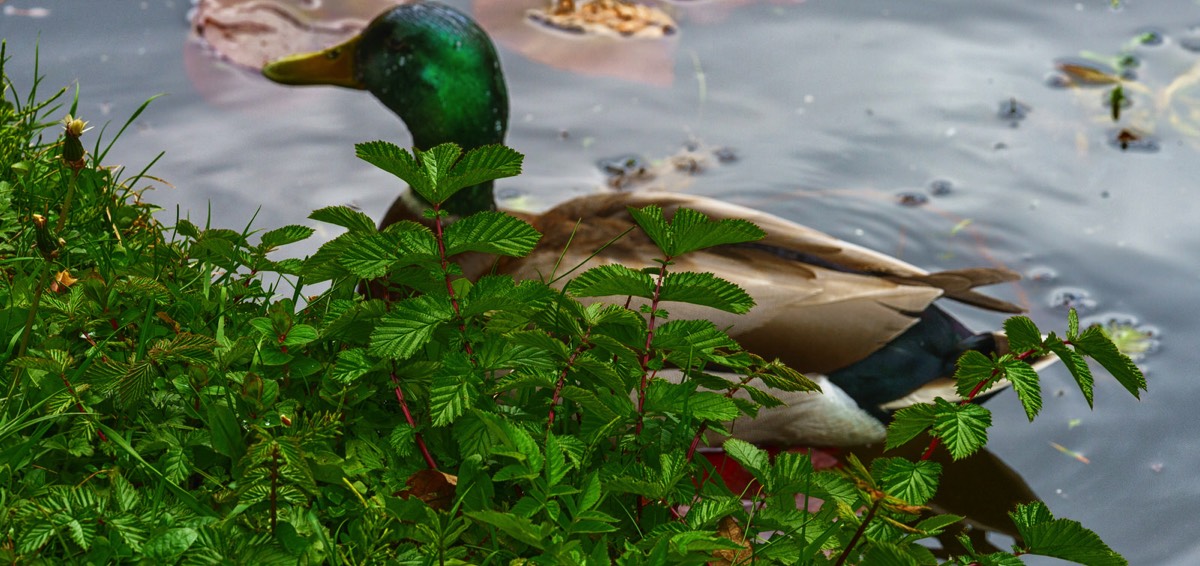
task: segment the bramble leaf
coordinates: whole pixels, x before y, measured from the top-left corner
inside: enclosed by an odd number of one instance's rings
[[[540,233],[526,222],[497,210],[474,214],[450,224],[446,229],[445,234],[446,255],[451,256],[470,251],[512,257],[523,257],[532,251],[541,237]]]
[[[736,314],[746,313],[755,305],[754,300],[742,289],[734,284],[709,273],[680,272],[668,274],[663,282],[659,297],[661,301],[673,301],[701,305]]]
[[[577,297],[624,296],[634,296],[650,299],[653,295],[654,284],[649,274],[619,265],[604,265],[587,270],[572,280],[567,285],[567,291]]]
[[[1009,513],[1024,542],[1024,547],[1027,553],[1053,557],[1092,566],[1123,566],[1128,563],[1124,558],[1109,547],[1092,531],[1083,527],[1079,522],[1067,519],[1055,519],[1043,503],[1038,501],[1027,504],[1018,505],[1017,509]]]
[[[761,483],[766,484],[770,467],[768,452],[742,440],[732,438],[725,441],[722,446],[727,455],[739,463],[744,469],[750,473]]]
[[[911,505],[924,505],[936,492],[941,471],[941,465],[931,461],[911,461],[901,458],[887,458],[884,463],[881,480],[884,490]]]
[[[410,357],[431,339],[435,330],[442,324],[452,319],[454,314],[447,298],[430,295],[423,295],[394,303],[392,312],[382,317],[371,337],[370,353],[381,357],[400,360]]]
[[[1024,361],[1009,359],[1001,363],[1005,376],[1012,384],[1013,389],[1017,394],[1026,413],[1028,419],[1032,422],[1042,407],[1042,401],[1039,377],[1035,369]]]
[[[392,143],[384,141],[362,142],[355,145],[356,155],[361,159],[399,178],[409,185],[412,190],[430,202],[434,202],[433,195],[434,186],[427,169],[427,165],[424,160],[420,161],[407,151]],[[452,148],[457,151],[457,145]],[[442,152],[448,152],[449,147]],[[451,164],[446,164],[447,169]]]
[[[892,422],[888,426],[888,431],[885,446],[889,450],[905,444],[927,430],[934,424],[936,416],[935,406],[927,403],[914,405],[901,409],[894,414]]]
[[[713,222],[707,215],[691,209],[679,208],[670,222],[677,248],[669,255],[677,256],[697,250],[721,245],[736,244],[760,240],[766,236],[765,232],[753,223],[739,219],[723,219]]]
[[[1052,334],[1046,341],[1047,348],[1057,356],[1067,368],[1079,386],[1090,407],[1093,407],[1094,383],[1094,378],[1084,357],[1068,346]]]
[[[974,404],[957,405],[938,398],[935,402],[935,420],[932,428],[935,436],[942,439],[954,460],[959,460],[968,456],[975,452],[986,444],[987,429],[991,424],[991,413],[984,407]]]
[[[1147,384],[1143,373],[1129,357],[1119,352],[1115,345],[1099,326],[1092,326],[1083,331],[1079,336],[1072,341],[1077,352],[1094,359],[1111,374],[1136,398],[1140,398],[1140,391],[1147,389]]]
[[[985,355],[976,350],[968,350],[961,355],[957,361],[957,368],[954,377],[956,381],[956,391],[961,398],[969,398],[971,393],[982,383],[993,378],[995,363]]]
[[[1005,333],[1009,341],[1011,351],[1019,353],[1034,349],[1041,345],[1042,339],[1040,331],[1030,318],[1023,316],[1014,316],[1007,319],[1004,323]]]
[[[345,206],[331,206],[315,210],[309,215],[310,219],[347,228],[351,232],[363,232],[374,233],[376,229],[375,222],[365,214]]]

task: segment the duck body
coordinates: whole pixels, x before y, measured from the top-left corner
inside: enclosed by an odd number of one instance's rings
[[[1008,342],[996,333],[972,333],[933,304],[942,296],[998,312],[1020,312],[1018,306],[975,292],[974,287],[1018,279],[1016,274],[1005,269],[979,268],[935,273],[770,214],[705,197],[665,192],[631,192],[589,195],[569,200],[539,215],[516,213],[544,234],[536,249],[525,258],[462,257],[464,276],[472,278],[496,271],[519,278],[550,280],[577,265],[576,274],[602,264],[622,264],[632,268],[654,266],[659,253],[651,240],[638,230],[612,241],[634,225],[627,208],[658,205],[669,218],[680,206],[696,210],[714,219],[739,218],[754,222],[766,232],[766,238],[754,244],[719,246],[672,259],[674,271],[711,272],[744,288],[758,305],[747,314],[737,316],[698,305],[665,304],[673,319],[704,318],[725,329],[749,351],[770,359],[776,357],[819,382],[826,394],[785,393],[788,406],[761,411],[757,419],[733,423],[734,435],[759,444],[858,445],[882,440],[889,411],[934,397],[957,398],[951,378],[955,359],[967,349],[1004,353]],[[448,141],[470,148],[503,141],[507,128],[508,98],[498,57],[487,35],[464,14],[438,3],[400,5],[375,19],[359,37],[320,53],[290,57],[267,66],[263,74],[285,84],[330,84],[368,90],[407,124],[417,147],[426,149]],[[444,207],[457,215],[495,208],[491,183],[464,190]],[[409,220],[423,222],[423,204],[410,194],[397,199],[381,224]]]

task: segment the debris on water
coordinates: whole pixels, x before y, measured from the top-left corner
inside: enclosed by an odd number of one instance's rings
[[[953,183],[947,180],[939,179],[931,182],[929,186],[929,191],[932,195],[941,197],[949,195],[953,190]]]
[[[1108,314],[1092,317],[1088,317],[1080,322],[1084,325],[1098,325],[1113,342],[1119,351],[1135,361],[1139,361],[1148,355],[1157,351],[1160,345],[1159,338],[1159,330],[1152,326],[1140,324],[1135,316],[1123,314]]]
[[[922,193],[910,192],[904,192],[897,195],[897,203],[902,206],[911,207],[915,207],[924,205],[928,203],[928,197]]]
[[[1124,89],[1121,85],[1117,85],[1116,87],[1106,92],[1102,98],[1102,102],[1109,111],[1114,122],[1119,121],[1121,112],[1123,110],[1131,107],[1133,103],[1131,98],[1126,95]]]
[[[667,13],[656,7],[619,0],[593,0],[576,6],[572,1],[555,1],[550,9],[535,8],[527,11],[525,16],[532,22],[555,30],[573,34],[633,38],[647,38],[654,39],[674,35],[678,30],[676,23]]]
[[[723,164],[733,163],[739,160],[739,156],[734,149],[727,147],[719,147],[712,150],[712,152],[719,162]]]
[[[1122,80],[1111,67],[1101,65],[1093,61],[1080,59],[1059,59],[1054,62],[1055,69],[1061,73],[1067,80],[1066,86],[1094,87],[1118,83]]]
[[[1135,40],[1138,44],[1146,46],[1161,46],[1165,41],[1165,36],[1161,30],[1145,30],[1135,37]]]
[[[1162,472],[1164,468],[1164,464],[1161,462],[1154,462],[1149,466],[1152,472],[1158,473]]]
[[[1133,128],[1122,128],[1108,131],[1108,143],[1113,146],[1123,151],[1129,151],[1146,152],[1150,153],[1159,151],[1160,145],[1157,140],[1147,133]]]
[[[1090,464],[1090,460],[1082,454],[1076,451],[1067,448],[1057,443],[1051,441],[1049,444],[1060,452],[1069,456],[1084,464]]]
[[[633,184],[651,180],[655,177],[649,166],[641,156],[629,154],[602,159],[597,162],[598,168],[605,174],[608,186],[617,189],[624,189]]]
[[[1029,105],[1019,101],[1014,96],[1006,100],[1000,102],[997,114],[999,118],[1010,122],[1010,126],[1017,127],[1020,121],[1025,119],[1032,109]]]
[[[1077,288],[1061,288],[1054,291],[1051,296],[1050,306],[1068,309],[1074,308],[1079,311],[1091,311],[1097,306],[1097,302],[1091,297],[1089,292],[1085,290]]]

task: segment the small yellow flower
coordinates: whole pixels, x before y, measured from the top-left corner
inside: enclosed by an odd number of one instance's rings
[[[81,137],[83,133],[91,129],[86,121],[76,118],[69,114],[62,120],[66,134],[71,137],[77,138]]]

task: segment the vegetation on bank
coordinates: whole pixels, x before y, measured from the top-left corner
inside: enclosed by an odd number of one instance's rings
[[[772,391],[814,390],[814,383],[778,363],[753,356],[710,322],[671,319],[659,301],[691,302],[737,313],[753,307],[744,291],[711,275],[672,271],[670,259],[714,245],[755,240],[762,232],[748,222],[719,221],[683,210],[668,220],[654,207],[633,212],[638,224],[662,250],[661,266],[652,273],[611,266],[580,273],[563,289],[501,276],[459,279],[452,256],[466,251],[518,257],[530,251],[540,235],[522,220],[494,211],[447,224],[439,205],[463,187],[519,173],[522,156],[496,145],[465,153],[450,144],[412,153],[382,141],[358,145],[359,157],[396,175],[432,204],[428,224],[399,223],[379,232],[371,218],[343,206],[316,210],[310,218],[346,229],[311,257],[279,259],[272,252],[313,235],[307,226],[240,232],[178,220],[169,228],[139,196],[148,174],[106,165],[107,151],[144,106],[120,128],[88,128],[62,90],[43,96],[38,81],[21,97],[4,74],[0,123],[0,559],[12,563],[105,563],[698,564],[938,564],[921,539],[963,529],[960,516],[931,514],[925,505],[936,491],[941,466],[927,459],[882,458],[818,472],[804,453],[768,454],[744,441],[728,440],[723,448],[759,482],[757,491],[734,494],[696,453],[706,436],[737,416],[779,404]],[[1146,386],[1143,376],[1098,327],[1081,329],[1073,312],[1064,336],[1044,335],[1028,318],[1014,317],[1004,325],[1016,354],[992,360],[972,351],[959,362],[960,394],[972,398],[1006,377],[1032,420],[1042,406],[1038,376],[1024,360],[1052,352],[1061,358],[1091,402],[1092,377],[1084,358],[1092,358],[1136,396]],[[1034,502],[1010,513],[1021,538],[1010,553],[976,553],[967,537],[951,564],[1020,564],[1022,554],[1041,554],[1089,564],[1125,564],[1094,533]],[[889,429],[888,447],[917,441],[961,459],[984,446],[991,418],[985,406],[940,401],[899,411]],[[356,292],[360,282],[386,276],[410,290],[405,297],[366,300]],[[615,296],[647,298],[646,312],[578,299]],[[815,512],[796,507],[797,498],[823,500]],[[328,289],[307,298],[303,293],[318,282]],[[673,370],[686,379],[660,379]]]

